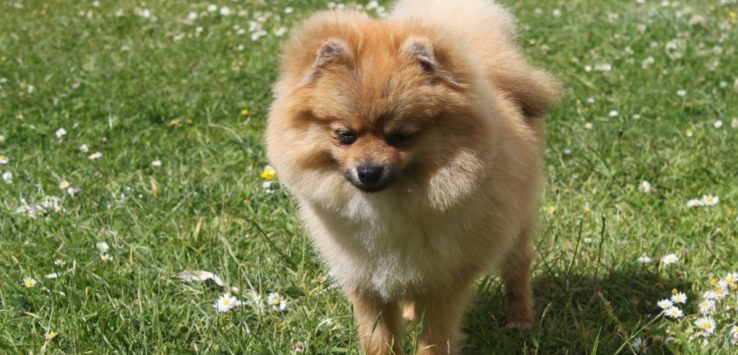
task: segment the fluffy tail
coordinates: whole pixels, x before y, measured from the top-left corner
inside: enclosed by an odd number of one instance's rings
[[[522,113],[527,117],[541,117],[550,108],[557,104],[561,93],[561,86],[555,78],[545,71],[532,68],[521,55],[517,47],[516,21],[512,14],[506,9],[492,0],[399,0],[392,11],[391,19],[416,21],[439,29],[464,41],[478,57],[491,84],[501,91],[518,105]]]

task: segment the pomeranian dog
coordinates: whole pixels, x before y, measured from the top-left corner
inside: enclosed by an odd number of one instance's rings
[[[281,76],[274,89],[275,99],[270,111],[266,136],[268,158],[283,183],[299,202],[301,213],[313,242],[352,304],[362,347],[367,354],[401,353],[402,317],[423,322],[419,340],[422,354],[456,354],[460,352],[461,320],[476,276],[497,265],[507,292],[507,325],[522,328],[533,322],[530,268],[544,145],[543,113],[557,102],[561,86],[549,73],[530,67],[517,49],[514,17],[504,8],[490,0],[400,0],[388,19],[373,19],[364,14],[350,11],[318,12],[296,29],[284,49]]]

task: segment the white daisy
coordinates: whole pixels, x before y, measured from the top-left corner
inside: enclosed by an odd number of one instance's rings
[[[102,253],[100,256],[101,260],[106,263],[113,260],[113,257],[106,253]]]
[[[670,307],[664,311],[665,316],[666,316],[673,319],[677,319],[683,317],[684,314],[683,314],[682,310],[677,307]]]
[[[677,96],[683,97],[686,96],[687,93],[686,90],[679,90],[676,92]]]
[[[79,151],[83,153],[85,153],[89,152],[89,149],[87,144],[83,144],[79,147]]]
[[[272,187],[272,181],[264,181],[262,184],[262,188],[264,189],[266,193],[271,193],[273,192]]]
[[[701,318],[700,318],[695,321],[695,325],[700,329],[707,335],[709,335],[713,333],[715,329],[715,322],[712,318],[705,317]]]
[[[224,313],[232,309],[241,305],[241,301],[227,293],[219,297],[215,303],[214,308],[219,312]]]
[[[13,183],[13,174],[10,172],[4,172],[2,175],[2,179],[5,183],[9,184]]]
[[[653,191],[652,185],[646,180],[642,180],[640,184],[639,185],[639,191],[645,193],[649,193]]]
[[[718,204],[719,202],[719,197],[711,194],[709,195],[703,195],[702,198],[702,202],[704,206],[713,206]]]
[[[286,299],[283,297],[277,292],[271,292],[267,297],[267,306],[271,306],[272,310],[277,311],[283,311],[286,309],[287,305]]]
[[[616,110],[611,110],[608,115],[610,116],[608,117],[615,117],[619,116],[619,112]]]
[[[96,249],[101,253],[106,253],[109,249],[109,245],[104,241],[100,241],[96,243]]]
[[[59,184],[59,189],[64,190],[68,188],[69,188],[70,185],[68,181],[64,180],[62,180]]]
[[[141,9],[137,11],[137,15],[144,18],[150,18],[151,16],[151,11],[148,9]]]
[[[162,166],[162,162],[161,161],[157,159],[158,160],[155,160],[150,164],[154,167],[160,167]]]
[[[294,9],[293,8],[288,6],[288,7],[285,8],[284,11],[285,14],[290,14],[294,12]],[[367,7],[368,9],[368,6]]]
[[[102,158],[103,156],[104,155],[100,152],[96,152],[90,155],[89,155],[88,159],[91,160],[97,160]]]
[[[63,138],[67,133],[67,131],[63,128],[59,128],[55,133],[56,137],[59,139]]]
[[[193,11],[190,11],[187,16],[188,20],[192,21],[196,20],[198,16],[197,12]]]
[[[712,314],[715,310],[715,303],[713,300],[708,299],[701,301],[698,306],[699,310],[700,313],[705,315]]]
[[[663,257],[662,256],[661,262],[662,264],[667,265],[673,264],[679,261],[679,257],[675,254],[674,253],[670,253]]]
[[[50,279],[55,279],[59,277],[59,273],[53,272],[55,273],[52,273],[45,275],[45,278]]]
[[[26,288],[30,288],[34,287],[37,283],[37,282],[34,278],[30,277],[24,277],[23,280],[23,284]]]
[[[647,340],[642,338],[635,338],[632,342],[631,344],[633,348],[633,350],[637,353],[646,353],[648,349],[647,348]]]
[[[667,299],[663,299],[657,302],[658,307],[665,310],[669,308],[673,307],[673,303],[671,300]]]
[[[672,295],[671,300],[675,303],[682,304],[686,303],[687,299],[687,295],[686,294],[682,292],[679,292]]]
[[[642,256],[638,257],[637,261],[642,264],[646,264],[652,262],[652,258],[648,256]]]
[[[287,29],[285,26],[281,26],[273,30],[274,35],[277,37],[281,37],[285,35],[287,31]]]
[[[729,286],[734,286],[738,281],[738,273],[736,272],[731,272],[730,274],[729,272],[723,280]]]
[[[729,293],[727,289],[727,288],[720,287],[716,287],[713,291],[716,300],[721,300],[725,298]]]
[[[698,199],[690,199],[687,203],[687,207],[691,207],[704,206],[704,202],[702,200]]]
[[[7,165],[9,162],[9,158],[7,156],[0,154],[0,165]]]
[[[601,64],[596,64],[594,68],[595,71],[608,72],[610,72],[612,69],[612,65],[608,63],[599,63]]]
[[[641,65],[643,69],[646,69],[651,65],[655,63],[655,59],[651,56],[648,57],[642,61]]]
[[[231,14],[231,10],[228,7],[224,6],[220,8],[219,12],[221,16],[229,16]]]
[[[713,123],[714,128],[718,129],[722,127],[723,125],[723,121],[721,120],[715,120]]]

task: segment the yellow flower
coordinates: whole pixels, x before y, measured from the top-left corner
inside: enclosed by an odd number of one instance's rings
[[[248,116],[250,112],[248,108],[246,107],[245,107],[240,111],[240,115],[243,116]]]
[[[709,281],[710,286],[714,287],[715,286],[718,284],[718,280],[715,278],[711,278]]]
[[[52,330],[50,330],[45,334],[46,341],[49,341],[56,337],[58,334],[58,333]]]
[[[549,215],[554,215],[556,211],[556,207],[553,205],[546,205],[548,206],[544,206],[544,211]]]
[[[59,188],[63,190],[67,189],[70,186],[68,182],[69,181],[63,180],[59,183]]]
[[[179,125],[180,122],[179,119],[174,119],[169,122],[169,126],[173,126],[172,127]]]
[[[273,180],[276,176],[276,171],[274,168],[269,165],[267,165],[261,173],[260,175],[262,179],[269,180]]]
[[[729,13],[728,14],[731,19],[735,20],[737,16],[736,12],[734,11],[729,11]]]

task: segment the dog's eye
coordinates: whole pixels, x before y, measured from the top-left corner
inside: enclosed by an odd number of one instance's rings
[[[407,132],[396,132],[387,136],[386,139],[387,143],[394,146],[401,146],[409,142],[410,140],[414,135],[413,133]]]
[[[338,130],[335,132],[339,142],[345,145],[349,145],[353,143],[357,140],[357,136],[355,132],[348,130]]]

